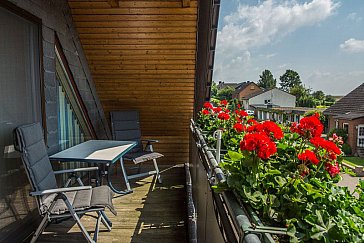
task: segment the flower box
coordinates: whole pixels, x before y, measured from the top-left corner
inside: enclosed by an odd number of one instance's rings
[[[335,135],[327,140],[321,137],[323,130],[319,114],[305,117],[298,123],[283,125],[269,121],[257,122],[237,105],[223,101],[216,107],[207,102],[201,112],[196,126],[205,133],[204,139],[212,152],[218,141],[212,134],[217,130],[222,130],[221,148],[227,151],[222,160],[215,168],[222,170],[226,180],[214,186],[215,190],[220,191],[228,190],[234,192],[245,208],[251,207],[266,225],[270,225],[276,228],[285,228],[289,239],[281,239],[282,241],[301,242],[323,241],[328,242],[357,242],[364,241],[364,181],[360,182],[356,190],[357,197],[346,188],[341,187],[336,184],[341,178],[339,174],[341,167],[341,138]],[[250,225],[253,217],[249,215]]]

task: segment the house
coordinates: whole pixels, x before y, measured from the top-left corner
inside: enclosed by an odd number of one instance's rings
[[[238,84],[235,88],[235,90],[232,95],[232,98],[235,98],[241,101],[246,97],[256,93],[264,91],[263,90],[263,89],[253,82],[249,81],[248,81]]]
[[[210,95],[219,8],[219,0],[198,1],[194,0],[164,0],[144,1],[130,0],[126,1],[110,0],[91,1],[61,0],[0,0],[0,79],[1,85],[0,94],[0,148],[0,242],[23,242],[35,228],[39,217],[34,200],[28,196],[31,189],[21,161],[14,150],[12,130],[23,123],[42,122],[47,148],[50,155],[89,139],[111,139],[109,111],[126,110],[138,110],[140,114],[141,129],[144,138],[153,138],[159,140],[154,149],[165,155],[160,161],[162,166],[171,166],[188,162],[190,154],[189,149],[190,145],[189,122],[196,115]],[[69,168],[76,165],[55,164],[56,167]],[[174,176],[183,178],[184,174]]]
[[[275,121],[279,123],[295,122],[299,122],[304,116],[305,113],[311,111],[317,111],[321,112],[324,110],[322,109],[303,107],[258,107],[254,107],[254,108],[257,120],[270,120]]]
[[[348,138],[347,143],[351,146],[353,154],[358,154],[364,157],[364,83],[358,87],[345,96],[339,100],[333,105],[325,110],[324,114],[328,116],[328,121],[329,130],[341,128],[346,130],[348,134]]]
[[[244,109],[252,109],[252,107],[265,107],[269,106],[270,107],[295,107],[296,100],[295,96],[288,93],[277,88],[271,88],[273,89],[262,90],[258,92],[253,93],[242,98],[243,105]]]
[[[219,81],[217,85],[217,87],[219,90],[223,89],[227,87],[230,87],[234,89],[240,84],[238,83],[226,83],[223,81]]]

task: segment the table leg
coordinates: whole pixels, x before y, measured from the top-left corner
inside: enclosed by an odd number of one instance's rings
[[[133,191],[130,186],[130,184],[128,180],[128,176],[127,176],[125,168],[123,162],[122,158],[120,158],[120,164],[123,175],[127,189],[126,187],[126,190],[119,190],[113,185],[111,180],[112,172],[112,168],[116,166],[112,165],[109,166],[107,181],[109,186],[115,193],[122,195],[128,194],[133,192]]]

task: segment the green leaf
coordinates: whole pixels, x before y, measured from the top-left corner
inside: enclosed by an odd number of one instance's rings
[[[233,151],[228,151],[228,155],[230,159],[234,162],[238,161],[242,161],[241,160],[243,157],[244,156],[240,153]]]
[[[281,188],[282,187],[287,183],[286,179],[281,176],[275,176],[274,179],[278,184]]]
[[[279,175],[282,173],[278,170],[268,170],[264,175],[264,176],[269,175]]]

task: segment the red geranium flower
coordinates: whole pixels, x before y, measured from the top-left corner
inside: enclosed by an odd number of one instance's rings
[[[332,176],[330,177],[335,177],[340,171],[340,169],[338,164],[337,162],[333,165],[330,163],[326,163],[325,166],[325,170]]]
[[[250,132],[263,132],[267,134],[267,136],[271,136],[271,134],[274,138],[279,140],[283,138],[283,133],[280,127],[275,123],[271,121],[266,121],[262,123],[256,123],[256,124],[249,127],[248,130]]]
[[[239,104],[237,104],[237,108],[240,109],[241,107],[241,105]]]
[[[322,148],[326,150],[326,151],[330,153],[334,153],[338,155],[341,154],[341,151],[334,142],[326,140],[320,137],[315,137],[311,139],[310,138],[310,142],[317,148]]]
[[[309,150],[306,150],[300,154],[298,154],[298,159],[304,161],[309,161],[316,165],[320,162],[319,161],[314,152],[313,152]]]
[[[233,127],[238,133],[240,133],[246,129],[245,126],[240,123],[236,123]]]
[[[220,103],[220,105],[225,106],[228,104],[227,100],[221,100]]]
[[[217,108],[213,108],[214,113],[219,113],[223,110],[222,109],[221,107],[215,107]]]
[[[320,137],[323,131],[323,126],[318,118],[315,115],[313,116],[301,118],[300,123],[293,122],[291,127],[291,131],[297,133],[303,137],[307,138]]]
[[[241,150],[254,151],[256,152],[258,157],[262,159],[267,159],[277,151],[276,146],[276,144],[270,140],[268,136],[264,133],[249,133],[244,136],[244,137],[242,141],[240,142],[240,146]]]
[[[259,123],[255,120],[256,119],[250,118],[247,122],[247,123],[252,125],[257,124]]]
[[[204,108],[209,109],[213,109],[213,105],[209,102],[205,102],[204,104]]]
[[[203,115],[208,115],[209,113],[210,112],[206,109],[203,109],[202,112]]]
[[[222,120],[229,120],[230,119],[230,115],[228,113],[222,112],[218,114],[218,118]]]

